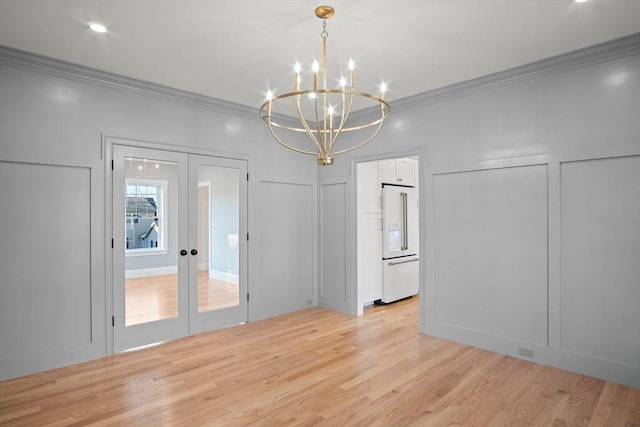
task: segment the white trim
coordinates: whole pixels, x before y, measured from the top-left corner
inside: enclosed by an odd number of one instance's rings
[[[157,248],[137,248],[132,249],[125,249],[125,257],[127,258],[131,257],[150,256],[166,255],[169,251],[167,249]]]
[[[0,45],[0,64],[23,70],[32,71],[83,83],[155,97],[159,99],[224,114],[258,121],[260,119],[257,108],[243,105],[199,94],[177,89],[84,66]]]
[[[169,219],[168,212],[168,180],[130,177],[125,176],[125,186],[143,184],[150,186],[160,187],[161,191],[158,195],[158,203],[160,210],[158,217],[160,218],[159,225],[159,243],[157,248],[125,248],[125,257],[131,256],[150,255],[163,255],[167,253],[168,244],[167,233],[167,224]],[[125,193],[125,201],[128,196]]]
[[[209,270],[209,276],[210,278],[220,280],[228,283],[239,284],[239,275],[220,271],[213,270]]]
[[[435,103],[462,97],[478,92],[509,84],[535,79],[583,67],[607,62],[635,55],[640,49],[640,32],[630,35],[534,62],[510,69],[469,80],[403,98],[399,100],[390,102],[392,113],[411,110]],[[366,115],[367,110],[360,110],[357,115]]]
[[[437,102],[468,95],[475,92],[515,82],[534,79],[547,75],[595,64],[607,62],[637,54],[640,49],[640,33],[633,34],[503,71],[410,96],[390,102],[392,112],[396,113],[414,109]],[[217,112],[253,120],[260,120],[257,108],[243,105],[107,72],[0,45],[0,64],[23,70],[33,71],[94,85],[145,94],[169,101]],[[364,120],[374,112],[375,107],[354,112],[351,120]],[[279,121],[290,122],[292,117],[278,117]]]
[[[130,279],[162,275],[177,274],[178,270],[177,264],[176,266],[167,266],[161,267],[149,268],[130,270],[125,270],[125,278]]]

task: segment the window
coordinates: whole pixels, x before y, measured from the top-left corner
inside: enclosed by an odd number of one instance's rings
[[[126,250],[128,254],[138,253],[159,252],[165,253],[167,248],[166,229],[167,218],[166,211],[166,195],[167,181],[142,179],[126,179],[125,212],[125,240]]]

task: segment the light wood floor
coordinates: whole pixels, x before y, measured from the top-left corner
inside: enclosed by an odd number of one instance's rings
[[[619,385],[419,334],[417,300],[411,299],[400,303],[366,310],[362,318],[354,318],[321,308],[314,308],[221,330],[180,339],[158,346],[33,375],[0,383],[0,425],[184,426],[188,425],[269,426],[283,425],[434,426],[533,426],[640,426],[640,390]]]
[[[125,305],[126,321],[127,326],[178,316],[178,274],[168,274],[155,276],[127,279],[125,286],[126,301]],[[197,289],[198,311],[203,312],[238,305],[239,301],[239,289],[238,285],[210,278],[207,271],[199,271]]]

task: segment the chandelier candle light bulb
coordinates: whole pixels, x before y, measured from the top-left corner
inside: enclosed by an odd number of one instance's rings
[[[267,92],[267,99],[260,108],[260,115],[267,125],[273,138],[285,147],[297,152],[316,156],[319,165],[332,165],[334,160],[333,156],[359,148],[373,139],[379,132],[390,111],[389,104],[385,101],[386,83],[380,85],[380,96],[373,95],[355,90],[355,65],[352,59],[348,63],[350,86],[347,90],[347,80],[342,76],[339,83],[340,88],[327,88],[327,41],[326,20],[334,16],[334,9],[330,6],[319,6],[315,11],[315,15],[322,20],[322,69],[317,59],[312,62],[312,77],[313,89],[301,90],[301,64],[294,63],[294,92],[277,95],[270,91]],[[298,125],[279,124],[273,121],[274,106],[284,104],[286,100],[292,101],[297,115]],[[365,118],[365,123],[349,124],[349,118],[355,101],[368,103],[360,115]],[[352,132],[363,135],[341,149],[334,151],[334,147],[343,132]],[[306,134],[316,149],[312,151],[301,147],[296,135],[301,133]],[[285,141],[283,135],[286,131],[290,131],[295,141]],[[303,101],[303,95],[308,95],[309,101]],[[380,105],[380,110],[371,107]],[[320,84],[320,71],[322,75],[322,81]],[[280,113],[284,118],[288,114]],[[333,106],[338,104],[338,110]]]
[[[348,67],[350,71],[351,87],[352,90],[355,89],[355,65],[352,59],[351,59],[348,64]]]
[[[301,67],[299,63],[296,63],[294,67],[295,74],[294,79],[294,89],[295,91],[299,91],[300,89],[300,75]]]

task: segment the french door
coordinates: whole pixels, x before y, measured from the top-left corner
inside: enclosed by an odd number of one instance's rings
[[[120,351],[247,321],[247,251],[246,238],[247,226],[247,161],[119,145],[113,145],[113,267],[114,351]]]

